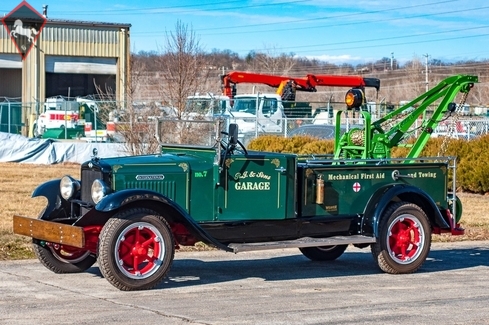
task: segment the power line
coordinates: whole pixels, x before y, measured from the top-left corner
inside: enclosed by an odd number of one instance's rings
[[[64,15],[78,15],[82,14],[99,15],[108,16],[106,15],[119,16],[137,13],[144,14],[162,14],[169,13],[173,14],[194,13],[200,11],[208,12],[233,10],[240,9],[246,9],[264,7],[268,7],[281,6],[291,4],[295,4],[309,2],[313,0],[299,0],[268,3],[229,7],[225,7],[215,8],[216,5],[225,4],[227,5],[231,3],[243,3],[243,1],[238,0],[236,1],[230,1],[211,3],[202,2],[198,4],[177,6],[161,7],[139,8],[114,9],[99,11],[70,11],[66,12],[62,11],[52,11],[55,13],[60,13]],[[206,9],[205,6],[210,6],[213,8]],[[197,8],[193,10],[186,10],[189,8]],[[182,9],[184,10],[177,10]]]
[[[264,30],[258,30],[238,32],[246,34],[257,33],[271,32],[292,31],[310,29],[311,26],[290,28],[290,24],[306,22],[314,22],[320,20],[328,20],[340,18],[348,18],[376,13],[383,13],[391,11],[396,11],[423,6],[427,6],[426,5],[421,5],[401,7],[397,7],[388,9],[358,13],[352,13],[315,18],[270,23],[252,24],[226,27],[226,30],[239,28],[243,28],[280,25],[287,24],[287,28]],[[426,17],[431,17],[440,15],[485,9],[489,8],[489,6],[483,7],[437,13],[423,14],[398,18],[400,17],[381,19],[376,19],[375,22],[385,22],[397,20],[402,20]],[[351,22],[335,23],[326,25],[314,26],[315,29],[321,28],[365,24],[372,23],[372,20],[368,20],[360,21],[356,20]],[[199,35],[208,36],[236,35],[236,32],[221,32],[217,33],[204,33]],[[146,31],[144,32],[134,32],[134,34],[146,34],[146,35],[163,33],[160,31]],[[212,30],[222,30],[222,28],[202,28],[194,30],[197,32]],[[430,4],[438,4],[459,1],[457,0],[449,0]]]
[[[370,39],[366,39],[351,41],[328,43],[312,45],[300,46],[294,46],[294,49],[301,48],[308,48],[325,46],[338,45],[356,44],[363,43],[370,43],[378,41],[394,40],[401,39],[417,37],[429,36],[430,35],[445,34],[449,33],[466,31],[480,29],[489,28],[489,24],[484,26],[473,27],[454,30],[443,31],[423,33],[419,34],[388,37]],[[278,49],[283,49],[282,47]],[[287,49],[287,47],[284,48]]]
[[[287,24],[287,25],[296,23],[307,22],[312,22],[321,20],[325,20],[341,18],[351,18],[352,16],[365,15],[377,13],[383,13],[391,11],[396,11],[421,7],[438,4],[445,4],[451,2],[456,2],[460,0],[447,0],[445,1],[435,2],[426,4],[398,7],[380,10],[362,12],[358,13],[350,13],[338,15],[327,16],[315,18],[294,20],[283,22],[266,23],[256,24],[251,24],[236,26],[229,26],[227,29],[245,28],[266,26],[273,25]],[[199,31],[218,30],[222,28],[204,28]],[[284,31],[281,29],[277,31]],[[213,35],[211,34],[205,34],[208,35]]]
[[[274,48],[274,50],[286,50],[290,49],[294,50],[294,53],[300,53],[311,52],[312,48],[322,48],[313,52],[329,50],[333,51],[353,49],[357,49],[359,47],[349,48],[340,47],[338,48],[330,48],[334,45],[356,44],[376,41],[380,42],[389,40],[410,38],[415,37],[417,38],[429,35],[441,34],[445,34],[453,32],[467,31],[489,27],[489,26],[479,26],[477,27],[467,28],[455,30],[434,32],[385,38],[381,38],[366,40],[341,42],[325,44],[317,44],[297,46],[291,46]],[[472,8],[460,10],[440,12],[438,13],[414,15],[400,18],[377,19],[375,22],[384,22],[396,20],[404,20],[416,18],[437,16],[456,13],[473,11],[477,10],[478,11],[489,8],[489,6],[484,7]],[[252,33],[262,33],[277,31],[295,31],[308,28],[310,29],[310,27],[289,28],[285,29],[263,30],[258,31],[236,32],[231,33],[227,32],[202,34],[205,36],[209,36],[216,35],[221,36],[229,34],[235,35],[239,34],[244,35],[249,35]],[[336,26],[357,25],[361,24],[372,23],[370,19],[364,21],[346,22],[337,24],[323,25],[315,28],[322,28],[330,26]],[[158,34],[161,33],[157,31],[145,32],[138,32],[134,31],[132,35],[151,35]],[[384,12],[393,10],[394,8],[382,10],[365,12],[365,14],[372,13]],[[398,43],[381,44],[380,46],[387,46],[402,45]],[[450,1],[446,1],[431,3],[429,4],[437,4],[450,2],[454,2],[454,0]],[[258,24],[261,25],[277,25],[283,23],[268,23],[266,24]],[[486,36],[486,34],[480,35],[471,35],[468,37],[477,37]],[[335,16],[331,16],[312,19],[312,20],[330,18]],[[446,38],[442,40],[461,39],[459,38]],[[265,49],[255,48],[254,51],[260,51]],[[399,7],[394,9],[413,7],[416,6],[409,6],[407,7]],[[361,48],[379,46],[379,45],[370,46],[363,46]],[[296,20],[296,22],[310,21],[308,20]],[[297,51],[301,48],[306,49],[305,51]],[[211,28],[209,29],[199,29],[202,30],[211,30],[215,28]],[[413,44],[412,42],[407,44]],[[288,23],[293,23],[289,21]],[[420,41],[424,42],[428,41]]]
[[[453,37],[449,38],[435,39],[420,41],[416,41],[397,43],[382,44],[370,45],[357,46],[347,47],[343,47],[339,49],[334,49],[336,48],[330,49],[323,49],[304,51],[295,51],[295,53],[299,53],[308,52],[308,53],[315,52],[322,52],[327,50],[331,51],[336,50],[346,50],[361,49],[377,47],[385,47],[389,46],[391,47],[397,45],[401,45],[418,44],[423,43],[438,42],[452,40],[470,38],[474,38],[486,36],[489,36],[489,32],[484,34]],[[350,42],[353,43],[359,43],[357,42]]]

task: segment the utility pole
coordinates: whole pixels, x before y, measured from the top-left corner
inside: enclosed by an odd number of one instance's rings
[[[394,53],[395,52],[391,52],[391,53],[390,68],[392,72],[393,69],[394,54]]]
[[[429,81],[428,74],[428,60],[429,54],[425,54],[423,55],[425,58],[425,79],[426,91],[430,90],[429,89],[429,83],[428,79]]]

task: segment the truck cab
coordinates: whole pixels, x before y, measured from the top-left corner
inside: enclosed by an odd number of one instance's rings
[[[229,116],[231,117],[231,121],[239,126],[239,133],[243,134],[256,132],[260,133],[264,132],[271,133],[283,132],[283,127],[284,109],[280,95],[270,94],[256,93],[258,94],[247,94],[237,95],[234,97],[233,104],[229,111]]]
[[[33,133],[35,137],[39,137],[43,135],[46,130],[58,128],[59,129],[70,128],[70,129],[78,127],[79,113],[79,103],[72,101],[67,101],[63,98],[59,97],[54,97],[52,98],[47,98],[45,103],[43,104],[42,111],[33,126]]]

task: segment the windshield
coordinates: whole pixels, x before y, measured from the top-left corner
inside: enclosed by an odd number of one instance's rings
[[[221,114],[225,111],[226,107],[226,100],[221,100],[213,98],[188,98],[186,103],[185,112],[188,113],[192,113],[202,115],[206,115]]]
[[[230,111],[237,112],[244,112],[256,115],[256,97],[242,97],[244,98],[235,99],[233,107]]]
[[[233,107],[231,111],[236,112],[244,112],[256,115],[256,111],[257,97],[240,97],[235,99]],[[277,111],[278,104],[276,98],[264,98],[262,97],[257,100],[263,101],[262,111],[263,115],[272,114]]]
[[[188,99],[186,103],[185,112],[189,113],[193,113],[200,114],[204,115],[208,113],[211,106],[211,104],[210,99],[206,100],[207,99]]]

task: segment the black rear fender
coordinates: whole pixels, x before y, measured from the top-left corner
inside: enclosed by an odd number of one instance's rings
[[[432,227],[451,228],[444,218],[435,202],[433,200],[426,192],[419,188],[412,186],[402,184],[400,185],[393,184],[384,187],[375,192],[370,199],[364,211],[364,215],[362,227],[362,234],[378,237],[378,230],[380,218],[387,207],[392,202],[404,201],[416,204],[425,212],[428,217]]]

